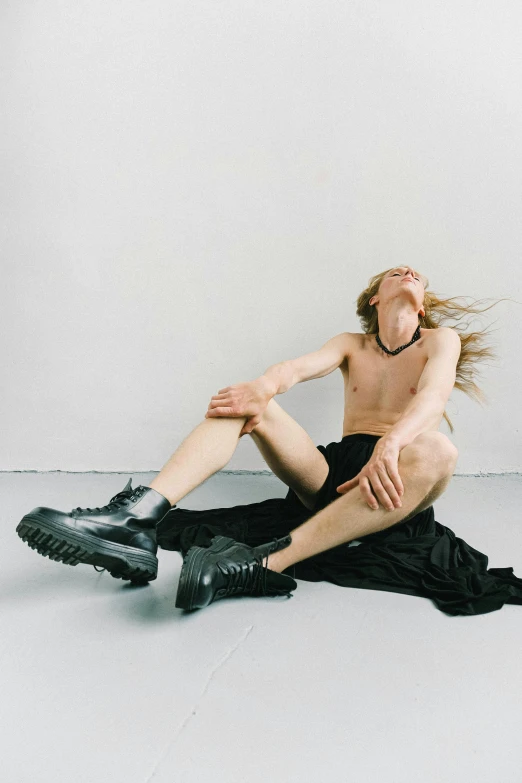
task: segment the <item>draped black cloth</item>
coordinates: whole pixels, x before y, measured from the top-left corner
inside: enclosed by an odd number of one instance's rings
[[[522,604],[522,580],[515,576],[512,567],[488,569],[488,557],[457,537],[452,530],[434,520],[434,507],[430,506],[410,519],[323,552],[290,566],[284,573],[306,581],[327,581],[340,586],[389,591],[430,598],[438,609],[449,615],[477,615],[499,610],[505,603]],[[370,458],[379,436],[358,433],[343,437],[340,442],[317,446],[329,464],[329,475],[316,497],[313,511],[306,508],[291,488],[285,498],[274,498],[254,503],[200,511],[172,508],[158,525],[158,544],[162,549],[179,551],[183,557],[192,545],[207,547],[215,535],[226,535],[238,541],[254,546],[286,535],[339,496],[335,487],[357,475]]]

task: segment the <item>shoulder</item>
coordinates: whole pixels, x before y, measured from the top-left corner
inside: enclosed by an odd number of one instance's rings
[[[461,339],[459,333],[452,327],[441,326],[431,329],[421,329],[422,336],[427,338],[427,344],[428,352],[441,352],[452,351],[459,355],[461,348]]]
[[[450,343],[460,342],[460,337],[458,333],[453,327],[441,326],[436,328],[426,329],[421,328],[421,335],[426,337],[431,340],[446,341]]]
[[[375,334],[357,333],[345,332],[338,336],[343,339],[347,357],[350,358],[355,353],[365,347],[371,339],[375,340]]]

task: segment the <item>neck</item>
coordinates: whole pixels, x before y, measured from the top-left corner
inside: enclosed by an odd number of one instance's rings
[[[378,316],[378,325],[379,337],[382,343],[391,351],[407,343],[411,340],[413,335],[419,324],[419,313],[407,305],[397,306],[399,303],[390,302],[387,307],[381,310],[379,305]]]

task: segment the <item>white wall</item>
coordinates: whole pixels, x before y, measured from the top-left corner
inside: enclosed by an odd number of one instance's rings
[[[1,470],[159,470],[180,442],[203,417],[211,396],[222,386],[258,377],[269,365],[314,350],[339,331],[361,331],[354,302],[371,275],[396,263],[410,263],[429,277],[431,289],[444,296],[522,298],[519,264],[521,243],[522,108],[521,5],[516,1],[445,0],[425,5],[415,0],[354,2],[309,0],[193,0],[119,1],[13,0],[2,3],[0,45],[4,109],[0,126],[2,163],[1,280]],[[483,369],[480,383],[491,402],[484,408],[454,389],[447,409],[456,429],[451,437],[460,450],[457,472],[522,470],[519,342],[522,310],[517,303],[502,302],[471,323],[478,328],[494,323],[499,362]],[[293,388],[276,400],[307,429],[316,444],[342,437],[342,377],[337,373]],[[227,469],[267,469],[251,438],[243,438]]]

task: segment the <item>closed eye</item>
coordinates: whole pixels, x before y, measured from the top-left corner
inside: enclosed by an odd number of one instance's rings
[[[400,273],[394,273],[390,276],[393,276],[400,275]],[[418,277],[416,277],[414,278],[420,281]]]

